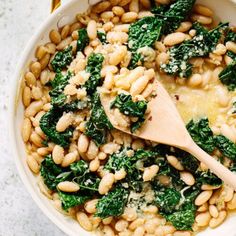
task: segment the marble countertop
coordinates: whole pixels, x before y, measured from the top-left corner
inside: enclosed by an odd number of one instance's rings
[[[0,236],[46,236],[61,236],[65,235],[45,216],[33,201],[24,186],[18,175],[8,142],[9,137],[7,127],[7,121],[4,115],[8,110],[8,99],[10,95],[8,92],[8,85],[12,83],[15,66],[24,47],[32,34],[50,12],[50,0],[44,0],[37,1],[33,0],[0,0],[0,87],[0,171]]]

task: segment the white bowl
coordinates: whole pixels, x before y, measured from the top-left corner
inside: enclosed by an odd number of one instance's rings
[[[61,26],[72,21],[77,13],[86,11],[89,6],[88,0],[72,0],[58,9],[51,15],[48,18],[31,39],[23,53],[16,70],[14,83],[10,84],[11,88],[10,94],[12,95],[10,99],[9,122],[9,126],[11,142],[9,146],[13,149],[16,164],[21,178],[27,189],[36,203],[46,216],[68,235],[72,236],[79,235],[91,235],[91,234],[83,230],[76,221],[60,213],[53,207],[51,203],[39,190],[35,177],[29,169],[26,163],[26,154],[24,144],[22,140],[20,132],[23,119],[23,106],[20,98],[19,100],[20,88],[20,83],[22,76],[30,63],[34,58],[34,53],[37,46],[38,45],[48,42],[48,35],[51,29],[56,28],[58,24]],[[201,0],[199,1],[212,8],[220,20],[225,21],[229,21],[236,25],[236,1],[224,0]],[[223,225],[213,230],[206,230],[200,233],[199,236],[236,236],[236,215],[231,215]],[[94,0],[93,3],[100,1]]]

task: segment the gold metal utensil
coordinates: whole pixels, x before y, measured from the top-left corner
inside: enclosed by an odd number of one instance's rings
[[[61,4],[61,0],[52,0],[51,3],[51,13],[57,9]]]

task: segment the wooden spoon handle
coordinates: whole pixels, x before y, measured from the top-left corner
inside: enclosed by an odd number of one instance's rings
[[[223,165],[218,161],[216,160],[204,151],[198,146],[193,142],[185,149],[185,150],[192,154],[194,156],[200,161],[204,163],[209,169],[221,179],[223,180],[225,184],[227,184],[235,190],[236,190],[236,174],[232,172]]]

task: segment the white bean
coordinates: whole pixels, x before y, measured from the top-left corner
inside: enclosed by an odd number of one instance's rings
[[[65,182],[61,182],[57,185],[58,189],[64,192],[77,192],[80,188],[78,184],[68,181],[63,181]]]
[[[99,194],[103,195],[107,193],[108,193],[108,192],[111,188],[115,180],[114,175],[115,174],[109,173],[107,174],[101,179],[98,190],[99,190]]]
[[[174,45],[182,43],[186,38],[186,34],[185,34],[181,32],[174,32],[176,33],[172,33],[168,35],[164,38],[164,44],[168,46],[174,46]]]

